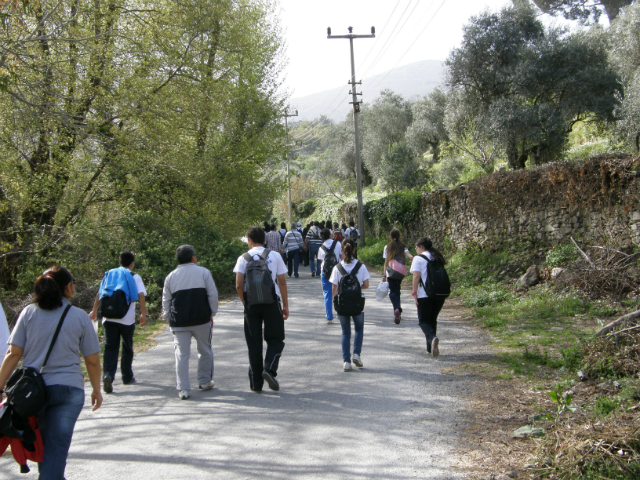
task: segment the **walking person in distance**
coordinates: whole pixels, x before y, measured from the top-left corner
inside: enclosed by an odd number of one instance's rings
[[[68,269],[54,265],[36,279],[34,302],[21,312],[9,340],[9,349],[0,368],[0,393],[21,358],[23,367],[32,367],[39,371],[43,364],[56,330],[60,324],[59,333],[42,373],[48,394],[48,402],[39,418],[44,450],[43,460],[39,465],[39,480],[63,480],[74,428],[85,401],[84,378],[80,363],[83,356],[92,389],[91,402],[94,411],[101,407],[102,401],[100,390],[100,345],[91,320],[85,311],[71,305],[70,301],[75,293],[75,281]]]
[[[297,227],[297,224],[293,223],[291,226],[291,230],[285,236],[283,244],[283,248],[286,254],[287,262],[288,277],[290,277],[294,274],[295,278],[299,277],[298,271],[301,258],[301,252],[303,251],[304,243],[302,236]]]
[[[336,311],[341,324],[342,336],[343,370],[346,372],[351,370],[351,320],[354,324],[353,362],[357,367],[362,368],[363,364],[360,356],[363,342],[364,314],[364,295],[360,290],[368,288],[370,275],[365,266],[354,257],[355,242],[348,237],[343,243],[343,260],[334,268],[330,278]]]
[[[323,242],[318,253],[318,259],[321,260],[321,278],[326,314],[327,323],[333,323],[333,290],[331,282],[329,280],[334,268],[340,261],[342,253],[341,250],[341,243],[335,239],[331,239],[331,232],[328,228],[321,231],[321,235]]]
[[[394,323],[400,324],[402,311],[401,304],[401,285],[402,281],[407,274],[406,258],[413,259],[408,249],[400,239],[400,231],[394,228],[390,233],[390,237],[391,241],[385,246],[383,252],[384,264],[382,281],[388,281],[389,285],[389,297],[392,303],[394,310]]]
[[[439,339],[437,335],[437,318],[450,291],[450,284],[444,266],[446,262],[442,254],[432,246],[431,240],[422,236],[415,245],[417,254],[413,259],[410,271],[413,275],[412,292],[417,308],[418,320],[426,339],[427,352],[432,354],[435,359],[439,354]],[[429,294],[427,289],[432,290]]]
[[[319,249],[323,242],[320,234],[319,221],[314,221],[312,226],[308,230],[305,241],[305,246],[309,253],[309,259],[311,274],[312,277],[320,276],[320,269],[321,261],[317,258]]]
[[[248,252],[238,257],[234,270],[236,274],[236,290],[244,306],[244,329],[250,365],[248,371],[250,390],[255,393],[260,393],[266,380],[270,389],[275,391],[279,390],[279,383],[276,379],[280,358],[285,345],[284,341],[285,337],[284,321],[289,317],[287,286],[285,276],[287,270],[280,255],[264,247],[264,233],[260,227],[251,227],[247,232]],[[267,350],[263,360],[263,325],[264,327],[264,340],[267,344]]]

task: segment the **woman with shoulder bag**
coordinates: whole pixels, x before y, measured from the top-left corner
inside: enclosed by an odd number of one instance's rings
[[[36,281],[34,303],[26,307],[20,314],[9,340],[9,349],[0,369],[0,389],[4,389],[7,381],[22,358],[24,367],[31,367],[40,370],[64,311],[69,307],[42,374],[48,395],[48,402],[39,417],[44,447],[43,461],[39,465],[39,480],[63,480],[68,453],[75,424],[84,404],[84,382],[78,351],[83,356],[92,388],[91,398],[94,411],[101,406],[102,398],[100,387],[101,368],[99,359],[100,347],[96,333],[87,313],[76,307],[70,306],[70,301],[75,293],[75,280],[68,270],[58,265],[47,269]]]
[[[414,257],[410,253],[408,248],[400,240],[400,232],[395,228],[390,231],[390,237],[391,241],[385,246],[383,251],[384,265],[382,281],[388,281],[389,285],[389,297],[392,303],[394,310],[394,323],[400,324],[402,310],[400,301],[401,295],[401,282],[407,273],[406,262],[407,256],[411,261]]]

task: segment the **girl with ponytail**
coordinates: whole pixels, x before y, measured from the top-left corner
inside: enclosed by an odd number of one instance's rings
[[[417,309],[419,324],[425,336],[427,345],[427,352],[432,354],[435,359],[439,354],[439,340],[437,336],[437,319],[445,301],[444,298],[429,298],[424,287],[427,281],[427,277],[428,273],[427,268],[429,262],[438,262],[444,265],[446,262],[443,256],[438,250],[433,247],[431,240],[426,237],[422,237],[415,243],[417,255],[413,259],[410,271],[413,275],[412,292]]]
[[[86,312],[69,304],[75,293],[75,281],[68,269],[58,266],[53,266],[45,271],[35,282],[34,302],[21,312],[9,339],[9,349],[0,368],[0,401],[7,381],[22,358],[24,367],[31,367],[40,370],[63,313],[67,312],[61,325],[60,331],[42,374],[47,389],[49,400],[39,417],[44,449],[43,459],[39,466],[40,478],[63,478],[69,449],[75,424],[84,404],[84,377],[81,369],[79,351],[83,357],[92,387],[91,401],[95,410],[100,407],[102,400],[100,389],[101,366],[99,357],[100,347],[93,325]]]
[[[413,259],[413,257],[404,243],[400,239],[400,233],[398,229],[393,228],[390,233],[390,237],[391,241],[385,246],[383,252],[384,264],[382,281],[388,281],[389,285],[389,297],[392,303],[394,310],[394,323],[399,324],[401,320],[401,314],[402,310],[400,300],[401,278],[387,278],[387,271],[389,266],[396,266],[403,269],[406,276],[406,258]],[[393,273],[393,269],[390,271]]]

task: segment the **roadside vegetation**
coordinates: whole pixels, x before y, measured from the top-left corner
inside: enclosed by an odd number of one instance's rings
[[[551,276],[552,269],[563,268],[566,272],[579,267],[583,259],[574,244],[562,244],[549,249],[542,249],[533,245],[504,245],[496,247],[473,246],[451,254],[448,269],[455,285],[454,293],[472,313],[478,325],[490,336],[492,345],[497,353],[492,361],[467,364],[463,369],[496,382],[508,382],[508,388],[518,399],[510,413],[517,419],[523,404],[531,403],[530,414],[511,434],[529,444],[526,464],[519,465],[518,479],[523,475],[533,478],[595,478],[626,479],[637,478],[640,472],[640,329],[633,319],[622,328],[596,338],[596,332],[616,318],[637,310],[640,300],[638,285],[625,291],[600,291],[598,295],[589,294],[569,282]],[[519,284],[518,280],[532,264],[539,267],[539,282],[530,287]],[[635,269],[639,266],[634,259],[627,268]],[[494,425],[495,430],[505,426]]]

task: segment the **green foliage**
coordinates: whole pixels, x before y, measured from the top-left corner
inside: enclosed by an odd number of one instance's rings
[[[610,415],[620,408],[620,401],[614,398],[601,396],[596,399],[596,400],[593,406],[593,410],[596,415],[600,417],[606,417]]]
[[[378,231],[392,228],[393,226],[407,224],[414,218],[418,209],[421,192],[417,190],[407,190],[395,193],[374,201],[369,202],[364,205],[364,214],[367,219],[375,225]]]
[[[558,244],[548,251],[546,255],[546,264],[550,267],[557,267],[562,265],[566,265],[576,260],[579,256],[579,252],[573,243],[566,243],[564,244]]]
[[[466,290],[465,294],[464,305],[471,307],[483,307],[496,305],[513,299],[513,293],[506,288],[497,284],[483,285]]]
[[[384,248],[389,242],[388,237],[375,237],[366,239],[366,246],[359,248],[358,253],[358,259],[373,266],[382,267],[384,264],[383,254]]]
[[[294,218],[306,219],[312,216],[316,210],[315,199],[310,199],[312,200],[307,200],[300,203],[296,205],[295,203],[293,206],[293,214]]]
[[[574,342],[572,346],[565,348],[561,348],[560,351],[562,358],[561,366],[568,372],[574,372],[578,370],[584,357],[584,346],[578,342]]]
[[[600,480],[604,478],[611,480],[627,480],[635,478],[640,478],[640,462],[636,461],[624,464],[624,469],[620,469],[620,462],[614,459],[610,459],[605,457],[605,458],[591,460],[582,465],[580,477],[581,480]]]

